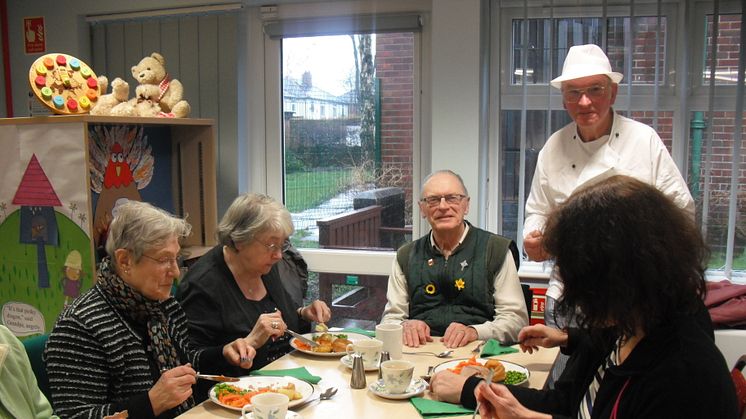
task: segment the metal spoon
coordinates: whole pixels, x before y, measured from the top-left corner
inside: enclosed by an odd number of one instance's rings
[[[429,351],[407,352],[402,352],[403,354],[414,355],[432,355],[438,358],[445,358],[450,357],[451,353],[452,355],[453,350],[446,350],[439,353],[429,352]]]
[[[320,401],[327,400],[333,397],[337,392],[337,387],[329,387],[320,393],[318,397],[308,400],[294,407],[293,409],[298,410],[306,406],[312,402],[319,400]]]

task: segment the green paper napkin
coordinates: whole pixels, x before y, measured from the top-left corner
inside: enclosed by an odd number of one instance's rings
[[[417,397],[409,399],[411,403],[424,419],[465,415],[473,413],[473,410],[465,408],[459,405]]]
[[[313,384],[317,384],[321,379],[321,377],[313,375],[304,367],[300,367],[291,369],[269,370],[257,370],[250,372],[250,375],[255,376],[290,376]]]
[[[489,339],[484,345],[480,357],[486,357],[507,354],[518,352],[518,349],[514,348],[510,346],[503,346],[497,341],[493,339]]]
[[[365,335],[371,337],[375,337],[375,333],[376,332],[358,328],[345,328],[338,332],[333,332],[336,333],[355,333]]]

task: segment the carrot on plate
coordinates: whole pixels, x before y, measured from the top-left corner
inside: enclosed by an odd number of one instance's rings
[[[308,344],[300,341],[301,340],[295,339],[294,340],[295,346],[299,349],[306,351],[311,351],[312,349],[311,345]]]
[[[469,359],[468,360],[459,362],[454,368],[448,369],[450,370],[457,374],[460,374],[462,369],[466,366],[472,365],[473,366],[481,366],[483,365],[476,360],[476,356],[477,355],[473,356]]]

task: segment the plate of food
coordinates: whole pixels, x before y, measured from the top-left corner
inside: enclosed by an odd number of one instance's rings
[[[359,340],[372,339],[366,335],[354,333],[338,333],[327,332],[323,333],[308,333],[301,335],[320,344],[314,348],[295,338],[291,339],[290,344],[294,349],[307,354],[319,356],[334,357],[339,357],[347,354],[346,350],[347,345]]]
[[[288,407],[292,408],[308,399],[314,392],[314,388],[310,383],[291,377],[249,376],[241,377],[238,382],[226,383],[218,383],[209,390],[208,396],[211,401],[223,407],[241,412],[242,407],[247,404],[251,404],[251,397],[257,394],[269,392],[275,392],[287,395],[290,400]]]
[[[490,358],[480,358],[473,357],[466,359],[458,359],[445,362],[436,366],[433,372],[436,373],[447,369],[459,374],[470,376],[476,374],[486,377],[487,370],[491,369],[495,371],[492,381],[497,383],[527,386],[530,375],[530,371],[525,367],[521,365],[507,361]]]

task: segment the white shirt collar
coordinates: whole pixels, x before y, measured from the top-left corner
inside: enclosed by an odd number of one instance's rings
[[[469,231],[470,227],[468,223],[464,222],[464,227],[465,225],[464,231],[458,242],[457,247],[461,245],[465,239],[465,238]],[[438,246],[434,240],[434,236],[432,231],[431,230],[430,236],[430,240],[432,248],[437,249],[440,253],[441,249]]]

